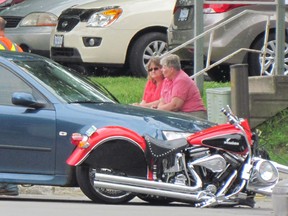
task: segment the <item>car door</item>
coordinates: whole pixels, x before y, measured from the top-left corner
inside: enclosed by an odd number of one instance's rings
[[[25,92],[30,93],[37,99],[49,103],[40,92],[22,78],[0,65],[0,170],[1,176],[10,175],[11,173],[24,174],[43,174],[48,175],[54,173],[55,165],[55,112],[52,105],[39,109],[35,109],[13,105],[11,101],[11,95],[15,92]]]

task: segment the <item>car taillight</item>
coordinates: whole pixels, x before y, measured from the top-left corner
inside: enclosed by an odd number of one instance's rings
[[[88,148],[90,145],[88,141],[89,137],[85,135],[83,135],[79,133],[73,133],[71,137],[71,143],[76,146],[80,148]]]
[[[178,6],[175,6],[173,12],[174,15],[179,8]]]
[[[226,12],[235,8],[239,7],[246,6],[245,4],[204,4],[203,9],[203,13],[207,14],[214,13],[221,13]]]

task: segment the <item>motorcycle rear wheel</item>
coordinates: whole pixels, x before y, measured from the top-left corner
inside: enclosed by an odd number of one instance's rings
[[[135,195],[129,192],[122,191],[118,190],[99,188],[95,187],[93,181],[94,183],[94,177],[96,172],[108,174],[116,174],[114,171],[106,169],[94,169],[88,166],[78,166],[80,167],[76,167],[76,177],[81,190],[86,196],[94,202],[100,203],[119,204],[128,202],[133,199]]]

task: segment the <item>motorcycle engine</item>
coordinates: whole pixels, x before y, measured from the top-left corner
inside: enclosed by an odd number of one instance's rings
[[[215,194],[219,188],[223,185],[234,170],[238,170],[242,165],[245,159],[245,158],[240,155],[235,154],[228,152],[220,150],[203,147],[192,147],[188,149],[189,160],[187,161],[188,167],[193,168],[201,179],[203,184],[204,189],[209,192]]]
[[[183,174],[177,174],[174,178],[173,183],[175,184],[184,186],[187,185],[188,181],[187,177]]]

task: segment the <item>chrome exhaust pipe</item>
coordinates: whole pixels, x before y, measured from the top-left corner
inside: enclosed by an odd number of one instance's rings
[[[99,173],[95,173],[95,180],[97,181],[113,183],[120,184],[124,184],[128,185],[137,186],[148,188],[158,189],[184,193],[194,193],[201,188],[199,186],[193,187],[167,183],[163,182],[152,181],[127,177],[111,175]]]
[[[190,187],[172,184],[139,179],[132,178],[119,176],[108,175],[106,174],[96,173],[95,176],[94,187],[104,188],[118,190],[142,194],[145,194],[172,198],[184,201],[193,202],[199,202],[207,200],[212,198],[212,196],[208,196],[205,192],[201,191],[201,192],[197,191],[198,187]]]
[[[200,192],[197,194],[188,194],[176,192],[160,190],[135,186],[117,184],[113,183],[104,182],[94,181],[94,186],[100,188],[104,188],[118,190],[136,193],[140,194],[144,194],[158,196],[164,197],[171,198],[178,200],[190,202],[198,202],[205,201],[213,197],[207,196],[202,192]]]

